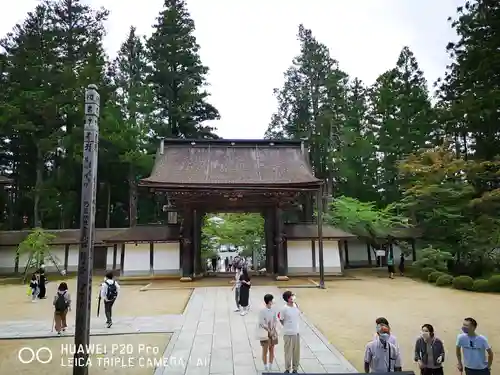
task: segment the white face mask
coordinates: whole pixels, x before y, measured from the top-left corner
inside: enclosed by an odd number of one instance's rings
[[[294,295],[293,294],[291,298],[292,302],[295,302],[296,300],[296,296]]]
[[[428,332],[421,332],[421,334],[422,338],[426,340],[430,338],[430,333]]]

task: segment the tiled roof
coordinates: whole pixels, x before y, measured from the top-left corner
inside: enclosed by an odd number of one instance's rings
[[[194,187],[213,186],[217,187],[230,186],[257,186],[318,185],[322,182],[315,178],[307,158],[307,153],[302,150],[300,142],[284,141],[248,141],[212,140],[208,141],[191,140],[166,141],[163,152],[158,152],[151,176],[140,181],[142,186],[177,186]]]

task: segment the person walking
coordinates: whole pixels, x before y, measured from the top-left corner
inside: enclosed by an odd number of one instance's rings
[[[71,300],[70,295],[68,291],[68,287],[66,282],[62,282],[58,287],[56,295],[54,296],[53,303],[55,309],[54,314],[54,327],[58,335],[62,334],[60,333],[66,331],[67,325],[66,318],[71,306]]]
[[[295,301],[295,295],[290,291],[285,291],[283,294],[283,299],[286,303],[282,310],[280,312],[278,317],[283,328],[284,353],[285,361],[285,373],[297,373],[300,363],[300,311]]]
[[[45,273],[45,265],[42,264],[40,267],[39,272],[39,294],[38,298],[41,299],[45,299],[46,297],[46,287],[47,279]]]
[[[394,266],[394,258],[393,254],[389,251],[387,262],[389,277],[392,279],[394,279],[394,275],[395,271]]]
[[[421,336],[416,340],[415,347],[415,354],[414,359],[418,364],[422,375],[443,375],[443,368],[442,364],[445,359],[445,352],[443,342],[438,338],[435,335],[433,326],[429,324],[424,324],[421,328]]]
[[[120,287],[116,280],[114,280],[114,276],[113,272],[108,272],[104,281],[101,287],[101,291],[100,292],[101,298],[104,302],[104,306],[105,312],[107,329],[112,326],[112,309],[118,295],[118,292]]]
[[[240,313],[242,317],[248,313],[249,301],[249,295],[251,284],[250,277],[246,268],[243,268],[240,277],[240,284],[239,305],[241,309]]]
[[[384,324],[380,324],[377,328],[377,337],[366,345],[364,359],[364,367],[365,373],[377,373],[398,372],[402,371],[401,359],[399,350],[396,346],[389,342],[390,334],[390,328]]]
[[[405,256],[403,252],[401,252],[400,257],[399,267],[400,276],[404,276],[405,266]]]
[[[30,281],[30,285],[32,302],[36,302],[39,295],[39,277],[38,272],[35,272],[32,276]]]
[[[274,363],[275,355],[275,347],[278,343],[277,323],[278,321],[276,313],[273,309],[273,301],[274,297],[270,294],[265,294],[264,299],[265,307],[259,312],[258,331],[258,336],[262,349],[262,359],[264,367],[264,371],[272,371],[272,364]]]
[[[478,335],[476,331],[478,324],[476,320],[470,317],[464,319],[462,329],[462,333],[457,336],[456,348],[457,366],[459,372],[463,373],[464,369],[466,375],[491,375],[491,369],[494,355],[492,350],[486,337],[482,335]]]
[[[240,289],[241,283],[240,281],[241,271],[240,269],[236,269],[235,278],[236,279],[232,280],[233,285],[232,289],[234,292],[236,307],[235,312],[240,312]]]

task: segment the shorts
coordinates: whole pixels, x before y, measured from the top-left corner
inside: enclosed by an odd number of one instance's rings
[[[394,265],[389,265],[388,268],[388,272],[390,273],[394,273],[395,271],[395,269]]]

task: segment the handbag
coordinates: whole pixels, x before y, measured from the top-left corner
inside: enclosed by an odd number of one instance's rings
[[[258,324],[256,332],[256,339],[260,341],[265,341],[269,339],[269,335],[268,331],[261,327],[260,324]]]

